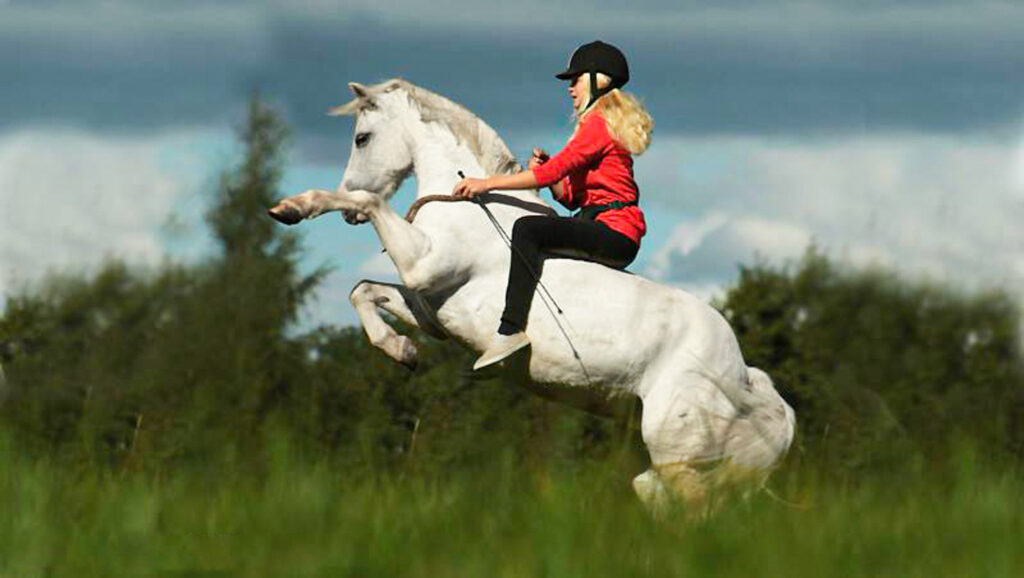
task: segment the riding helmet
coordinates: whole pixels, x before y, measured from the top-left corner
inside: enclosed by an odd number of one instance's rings
[[[555,75],[557,79],[570,80],[583,73],[589,73],[591,97],[586,107],[590,107],[597,98],[614,89],[624,86],[629,81],[629,70],[625,56],[619,49],[612,45],[599,40],[579,46],[572,54],[567,69]],[[596,76],[597,71],[603,73],[611,78],[611,83],[603,89],[597,89]]]

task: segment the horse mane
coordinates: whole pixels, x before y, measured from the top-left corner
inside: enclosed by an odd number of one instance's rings
[[[374,106],[373,101],[374,96],[400,89],[406,93],[410,102],[419,113],[423,122],[435,122],[444,126],[455,136],[457,142],[467,145],[487,174],[507,174],[520,171],[522,167],[501,137],[485,122],[465,107],[443,96],[399,78],[396,78],[363,88],[366,96],[360,96],[347,104],[331,109],[330,115],[352,115],[363,109]]]

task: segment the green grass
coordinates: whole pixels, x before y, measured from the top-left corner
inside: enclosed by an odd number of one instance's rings
[[[807,507],[793,508],[763,495],[731,505],[704,523],[686,522],[682,513],[655,522],[633,499],[628,475],[602,464],[525,470],[511,460],[499,460],[487,469],[440,474],[370,474],[294,459],[283,445],[268,457],[266,471],[259,474],[234,466],[159,474],[71,472],[46,461],[21,458],[0,442],[0,577],[50,576],[532,576],[572,577],[627,576],[1024,576],[1024,485],[1017,474],[981,468],[968,456],[956,472],[879,475],[844,483],[799,471],[782,472],[772,482],[775,491]]]

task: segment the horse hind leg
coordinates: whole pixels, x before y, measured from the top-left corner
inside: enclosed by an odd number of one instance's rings
[[[785,454],[792,440],[795,421],[793,411],[775,390],[769,377],[761,371],[749,368],[749,387],[739,386],[727,396],[720,386],[702,374],[687,371],[681,379],[655,384],[644,397],[643,436],[651,456],[652,468],[633,482],[638,495],[656,511],[673,499],[682,503],[690,515],[708,516],[733,497],[749,496],[753,491],[759,490]]]
[[[634,478],[632,484],[634,490],[638,497],[648,510],[657,515],[663,513],[670,506],[671,502],[669,495],[668,490],[654,469],[649,469]]]
[[[683,464],[661,464],[650,468],[633,479],[633,489],[646,508],[656,517],[663,517],[674,505],[681,504],[689,515],[695,518],[701,518],[709,512],[709,489],[704,481],[700,472]]]
[[[707,472],[720,461],[723,437],[732,408],[711,382],[699,374],[687,372],[683,377],[657,382],[647,390],[643,397],[642,436],[651,458],[651,468],[633,480],[634,489],[642,501],[658,516],[671,504],[681,504],[690,516],[699,517],[707,515],[714,506],[713,494],[714,488]]]
[[[770,474],[780,463],[791,445],[795,431],[795,415],[792,409],[777,392],[769,376],[758,368],[749,367],[748,372],[748,383],[738,397],[745,410],[736,416],[728,431],[725,448],[733,475],[746,476],[755,486],[762,486]]]

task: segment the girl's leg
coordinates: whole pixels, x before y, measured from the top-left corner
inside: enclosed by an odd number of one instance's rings
[[[561,255],[595,261],[616,268],[624,268],[635,258],[638,248],[634,241],[598,222],[572,218],[532,215],[519,218],[513,227],[512,240],[513,252],[506,294],[505,308],[498,333],[508,335],[524,330],[538,279],[542,269],[542,253],[546,251]]]

